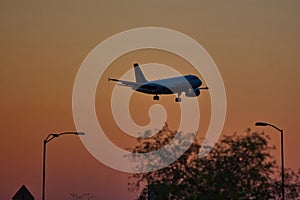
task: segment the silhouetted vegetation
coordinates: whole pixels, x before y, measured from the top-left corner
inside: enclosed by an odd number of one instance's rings
[[[198,154],[200,146],[195,140],[190,147],[178,160],[166,167],[152,172],[146,173],[134,174],[130,177],[129,186],[129,190],[134,191],[142,191],[137,199],[147,199],[149,194],[155,196],[155,199],[281,199],[281,182],[280,169],[271,154],[275,147],[269,145],[269,136],[263,133],[252,132],[249,128],[244,133],[240,134],[235,133],[229,136],[223,136],[222,138],[205,158],[199,158]],[[176,131],[170,131],[166,125],[158,134],[152,137],[144,139],[138,139],[138,145],[131,149],[132,152],[147,152],[154,151],[161,148],[175,137]],[[285,179],[285,189],[286,199],[300,199],[300,181],[299,177],[300,171],[296,173],[291,170],[286,170]],[[144,163],[145,166],[152,165],[156,162],[152,160],[148,163]],[[185,137],[191,137],[188,133]]]
[[[78,200],[89,200],[94,199],[96,198],[92,195],[88,193],[87,193],[80,195],[75,193],[71,193],[70,196],[73,198],[71,199]]]

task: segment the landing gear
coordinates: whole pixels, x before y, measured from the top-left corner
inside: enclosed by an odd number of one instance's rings
[[[175,98],[175,102],[181,102],[181,98]]]
[[[159,96],[155,95],[154,97],[153,95],[153,100],[158,101],[159,100]]]
[[[179,95],[175,98],[175,102],[181,102],[181,98],[180,97],[181,93],[181,92],[177,94]]]

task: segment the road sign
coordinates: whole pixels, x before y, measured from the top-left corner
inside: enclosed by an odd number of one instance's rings
[[[24,184],[16,193],[12,198],[12,200],[34,200],[34,197],[25,186]]]

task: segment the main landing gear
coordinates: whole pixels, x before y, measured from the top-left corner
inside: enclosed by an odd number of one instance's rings
[[[159,100],[159,96],[158,95],[154,95],[156,96],[153,96],[153,100],[158,101]]]

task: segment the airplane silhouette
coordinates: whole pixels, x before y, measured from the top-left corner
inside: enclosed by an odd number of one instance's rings
[[[177,92],[177,96],[175,99],[176,102],[181,102],[180,95],[184,92],[186,97],[196,97],[200,95],[200,90],[208,90],[208,87],[199,88],[202,84],[202,82],[197,76],[193,75],[188,75],[169,78],[158,80],[151,81],[147,81],[142,71],[137,63],[135,62],[134,67],[136,82],[133,82],[122,80],[112,78],[108,78],[108,81],[114,81],[120,83],[119,85],[129,87],[135,91],[147,94],[153,94],[153,100],[159,100],[159,95],[176,94]]]

